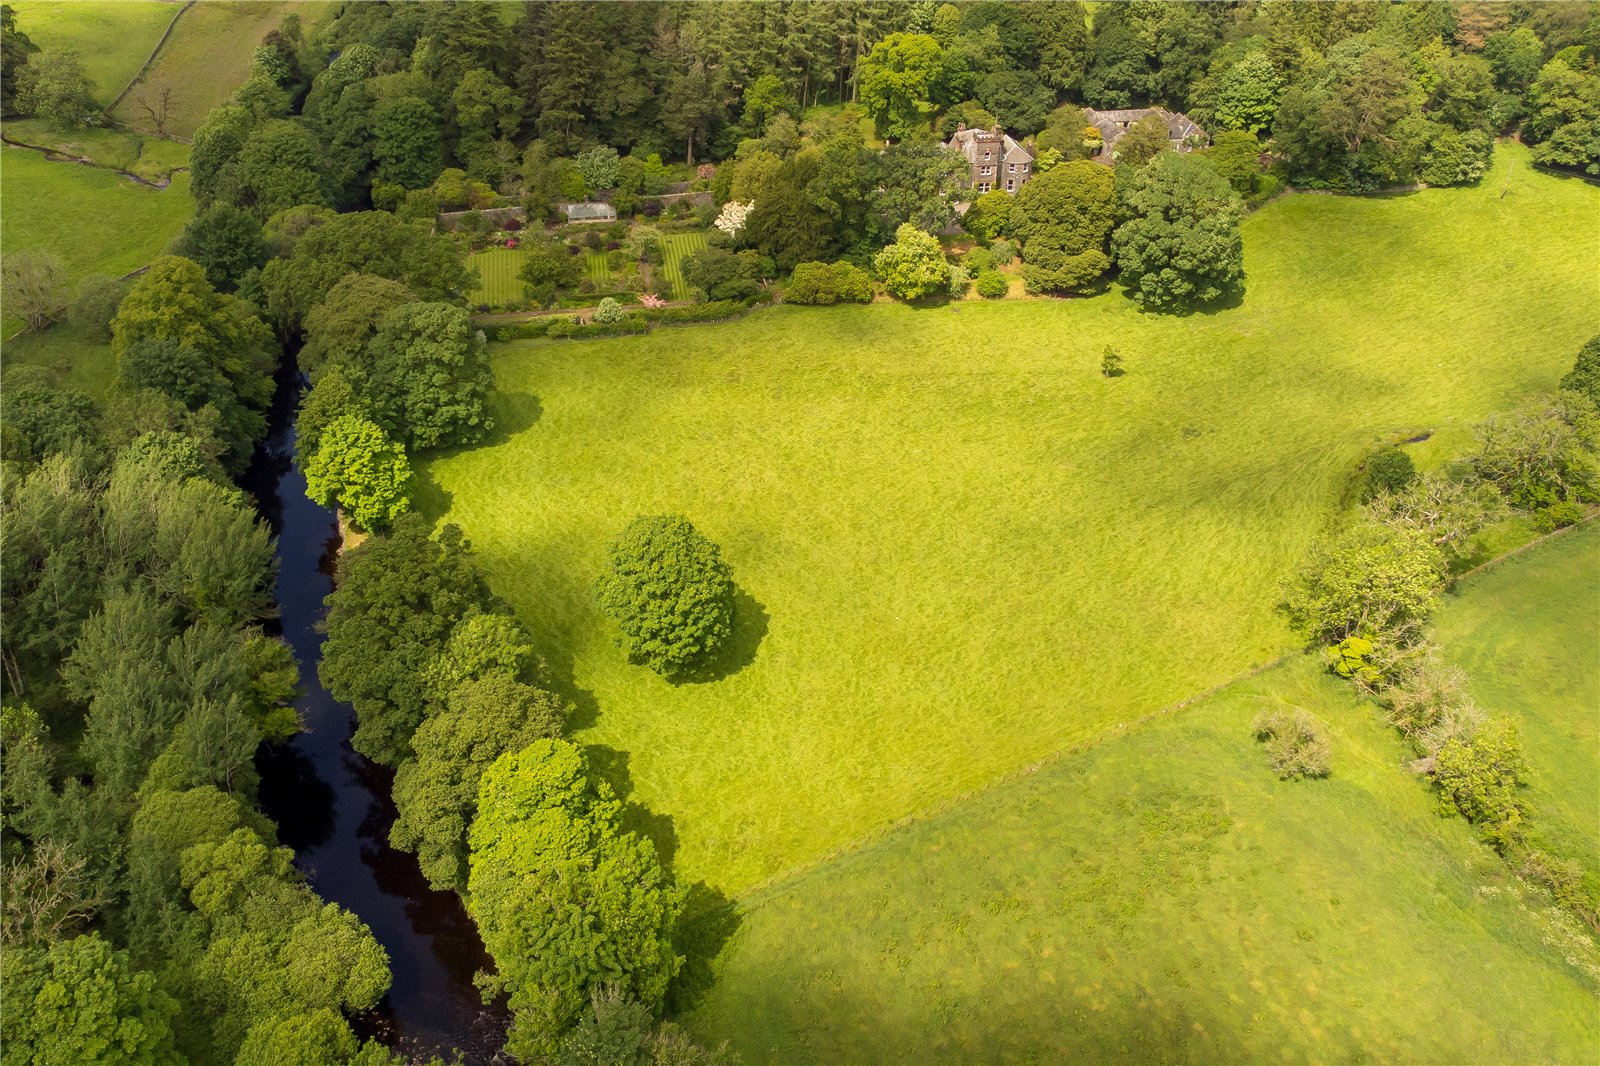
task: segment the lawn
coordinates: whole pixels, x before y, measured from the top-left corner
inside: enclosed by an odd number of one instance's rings
[[[719,959],[717,980],[687,1021],[705,1041],[729,1040],[747,1063],[1176,1062],[1600,1062],[1600,956],[1571,917],[1519,883],[1461,821],[1441,819],[1425,786],[1401,767],[1406,752],[1379,715],[1305,657],[967,801],[865,849],[744,901],[741,923]],[[1251,719],[1266,706],[1304,706],[1327,723],[1333,743],[1333,775],[1317,782],[1279,782],[1248,732]]]
[[[591,282],[598,289],[604,289],[609,287],[611,275],[607,253],[603,251],[585,251],[583,255],[584,277]]]
[[[1142,314],[1119,292],[1082,300],[770,309],[733,323],[594,342],[526,342],[497,348],[499,439],[423,463],[422,506],[466,527],[497,590],[515,605],[578,708],[578,737],[618,753],[609,760],[684,875],[736,895],[937,804],[1269,661],[1295,645],[1273,609],[1276,585],[1332,513],[1359,458],[1396,434],[1463,426],[1554,384],[1589,335],[1600,289],[1592,254],[1600,191],[1531,171],[1523,148],[1503,148],[1482,187],[1381,198],[1286,195],[1245,222],[1249,292],[1240,307],[1182,319]],[[638,513],[681,512],[721,544],[741,590],[736,647],[721,681],[675,686],[626,661],[591,592],[608,541]],[[1106,343],[1121,348],[1129,374],[1106,381],[1097,369]]]
[[[1532,772],[1529,798],[1535,807],[1534,840],[1542,848],[1581,865],[1600,889],[1600,524],[1591,524],[1471,577],[1458,588],[1440,617],[1434,634],[1450,659],[1467,671],[1473,696],[1488,713],[1509,715],[1519,723]]]
[[[320,23],[333,15],[339,5],[333,2],[270,2],[266,0],[205,0],[186,12],[149,71],[117,109],[116,118],[135,127],[144,129],[150,121],[137,102],[141,95],[167,87],[174,89],[174,105],[166,132],[190,137],[211,110],[223,103],[248,77],[252,55],[266,33],[277,28],[285,14],[298,13],[308,40]]]
[[[480,285],[466,295],[469,303],[497,306],[521,306],[526,303],[525,284],[518,276],[526,254],[520,249],[492,248],[471,254],[467,259],[467,266],[478,271]]]
[[[139,71],[182,4],[132,1],[96,2],[85,0],[70,2],[37,2],[33,0],[17,0],[9,5],[16,11],[16,27],[44,51],[77,51],[102,103],[109,104]]]
[[[688,256],[707,247],[707,233],[703,231],[686,232],[663,234],[662,245],[664,263],[662,268],[663,278],[670,287],[670,293],[666,294],[670,299],[682,300],[688,298],[688,287],[682,272],[683,260]]]

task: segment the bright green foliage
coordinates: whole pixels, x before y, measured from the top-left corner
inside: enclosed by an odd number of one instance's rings
[[[1115,143],[1114,153],[1118,162],[1140,167],[1144,166],[1161,153],[1171,149],[1166,121],[1159,115],[1152,114],[1139,119]]]
[[[1421,530],[1396,528],[1362,520],[1316,542],[1296,576],[1286,583],[1284,609],[1294,628],[1312,640],[1337,639],[1363,632],[1383,631],[1403,623],[1425,620],[1439,605],[1438,586],[1445,569],[1444,557]]]
[[[461,683],[444,699],[444,708],[431,714],[418,729],[412,741],[417,755],[400,766],[392,791],[399,814],[390,832],[390,843],[397,848],[416,852],[421,870],[435,889],[465,889],[467,881],[467,831],[477,807],[479,780],[485,769],[504,753],[519,751],[538,740],[560,737],[565,719],[565,708],[555,696],[518,680],[509,671],[494,671]]]
[[[1220,131],[1241,131],[1256,134],[1270,125],[1284,89],[1284,82],[1272,60],[1265,52],[1256,51],[1229,67],[1219,79],[1214,107],[1216,123]]]
[[[860,100],[874,120],[879,135],[895,139],[903,138],[928,128],[935,108],[933,97],[937,94],[945,63],[944,52],[934,38],[922,34],[893,33],[878,42],[867,57],[861,61],[857,76]]]
[[[1149,310],[1177,313],[1210,303],[1240,290],[1244,277],[1239,198],[1206,158],[1193,154],[1165,153],[1139,172],[1128,195],[1128,206],[1137,216],[1117,228],[1112,245],[1122,284],[1136,301]]]
[[[178,1005],[156,987],[153,975],[134,969],[125,952],[117,951],[96,933],[55,943],[48,949],[8,949],[0,962],[4,977],[3,1040],[8,1061],[27,1063],[175,1064],[184,1061],[174,1049],[171,1022]]]
[[[1558,57],[1547,62],[1528,91],[1529,114],[1525,126],[1525,136],[1537,141],[1534,151],[1535,161],[1549,165],[1581,167],[1589,174],[1600,173],[1600,73],[1591,68],[1581,72]]]
[[[464,75],[452,94],[451,100],[462,141],[461,156],[468,157],[484,150],[497,137],[507,137],[516,134],[521,118],[522,102],[515,93],[490,71],[475,68]]]
[[[348,1024],[338,1013],[328,1008],[320,1008],[310,1013],[269,1019],[252,1027],[241,1046],[235,1062],[237,1066],[287,1066],[291,1064],[326,1064],[350,1062],[356,1054],[358,1043]]]
[[[964,228],[981,240],[988,241],[998,238],[1011,221],[1013,195],[1001,189],[994,189],[975,198],[961,221]],[[1024,192],[1029,187],[1025,183]]]
[[[1316,718],[1304,710],[1297,709],[1293,711],[1266,711],[1257,716],[1251,727],[1256,739],[1265,743],[1269,762],[1282,780],[1327,777],[1331,767],[1329,744],[1323,726]]]
[[[357,414],[337,418],[320,431],[318,447],[305,468],[308,496],[325,507],[339,507],[360,529],[382,532],[409,509],[410,466],[403,447],[388,437],[380,427]]]
[[[264,221],[280,211],[302,205],[327,206],[330,201],[321,174],[322,152],[313,135],[301,124],[287,120],[273,120],[251,130],[231,170],[227,198]]]
[[[358,365],[363,350],[377,334],[379,326],[388,312],[418,299],[404,283],[365,273],[353,273],[344,276],[306,316],[304,324],[304,344],[297,356],[299,368],[317,382],[328,367]]]
[[[614,297],[605,297],[600,301],[593,315],[593,320],[598,323],[614,323],[621,320],[623,316],[623,310],[621,304]]]
[[[542,674],[543,664],[530,643],[526,631],[514,617],[496,612],[470,614],[455,626],[443,648],[424,669],[423,676],[429,699],[441,706],[453,691],[463,684],[498,673],[520,680],[535,680]]]
[[[8,314],[21,318],[30,331],[42,330],[63,316],[69,301],[68,277],[61,259],[52,253],[12,252],[0,266],[0,293]]]
[[[403,283],[422,300],[442,300],[456,297],[470,286],[471,278],[463,263],[461,249],[446,236],[430,234],[425,227],[406,222],[387,212],[370,211],[339,215],[307,230],[295,244],[290,258],[269,262],[261,273],[261,286],[269,309],[279,322],[295,327],[347,274],[363,272]]]
[[[607,566],[596,585],[600,608],[617,624],[625,640],[630,661],[642,663],[669,677],[703,666],[714,656],[731,633],[734,591],[731,573],[716,544],[697,531],[685,517],[674,515],[636,517],[609,547]]]
[[[1363,636],[1351,635],[1324,650],[1324,655],[1334,673],[1367,686],[1375,686],[1384,680],[1384,673],[1370,661],[1375,646],[1373,641]]]
[[[303,396],[296,422],[295,448],[297,460],[303,470],[316,454],[322,431],[334,421],[347,415],[365,416],[367,408],[340,366],[326,368],[315,385]]]
[[[605,145],[599,145],[577,155],[574,159],[574,165],[589,191],[615,189],[618,179],[618,154],[615,149]]]
[[[424,717],[427,697],[422,673],[460,620],[483,603],[488,595],[459,529],[448,525],[432,540],[430,522],[418,515],[401,516],[389,537],[373,538],[341,557],[338,587],[329,598],[328,636],[318,674],[334,697],[354,704],[359,722],[352,743],[356,750],[386,765],[398,765],[411,754],[410,737]]]
[[[847,261],[842,260],[831,264],[819,262],[801,263],[796,266],[783,293],[786,302],[802,304],[831,304],[837,302],[870,302],[872,294],[870,277],[866,271]]]
[[[1478,448],[1470,459],[1478,475],[1498,486],[1513,506],[1533,511],[1568,499],[1587,503],[1600,499],[1600,415],[1591,401],[1577,393],[1563,392],[1552,398],[1539,400],[1512,414],[1493,416],[1477,428]]]
[[[373,419],[414,450],[446,444],[474,443],[493,425],[485,402],[493,380],[481,338],[475,334],[466,311],[457,305],[436,302],[406,304],[387,313],[369,347],[365,381],[357,388],[369,401]]]
[[[1009,283],[1003,274],[996,270],[990,269],[978,272],[975,279],[975,287],[979,295],[986,299],[997,299],[1005,297],[1009,290]]]
[[[1544,48],[1537,34],[1525,25],[1514,29],[1491,34],[1483,43],[1482,53],[1492,69],[1497,85],[1504,90],[1519,91],[1527,87],[1537,75],[1544,60]]]
[[[185,228],[173,247],[176,253],[199,264],[205,272],[208,281],[220,291],[230,292],[236,289],[241,278],[249,271],[263,265],[268,257],[259,220],[248,213],[227,203],[217,203],[196,215]]]
[[[1482,833],[1486,841],[1501,851],[1523,839],[1532,808],[1521,793],[1527,769],[1517,728],[1514,722],[1503,719],[1494,721],[1466,737],[1451,737],[1435,755],[1434,780],[1446,800]]]
[[[1596,335],[1584,344],[1577,356],[1572,370],[1563,376],[1560,383],[1561,389],[1576,392],[1586,397],[1600,408],[1600,335]]]
[[[506,1048],[524,1061],[553,1052],[557,1041],[603,984],[657,1011],[682,960],[673,950],[672,934],[685,897],[661,869],[650,841],[618,828],[619,805],[606,785],[591,779],[581,749],[560,740],[538,740],[521,751],[501,756],[481,777],[477,815],[470,828],[469,909],[498,968],[497,983],[508,991],[516,1016]]]
[[[949,264],[937,239],[907,222],[897,229],[894,243],[883,248],[874,258],[874,268],[890,293],[903,299],[912,300],[940,291],[946,286],[949,275]]]
[[[1110,169],[1084,159],[1063,164],[1028,181],[1016,195],[1011,218],[1011,231],[1023,241],[1024,280],[1030,293],[1061,293],[1082,291],[1092,286],[1111,265],[1104,249],[1113,224],[1114,188]]]
[[[1373,454],[1366,463],[1360,491],[1360,503],[1369,503],[1381,493],[1399,494],[1405,491],[1416,479],[1417,473],[1409,453],[1399,447],[1386,447]]]
[[[95,127],[105,124],[104,114],[94,98],[92,85],[77,54],[69,51],[44,53],[30,59],[17,76],[16,104],[21,112],[45,120],[53,130],[66,131]]]
[[[119,374],[126,384],[156,388],[193,411],[212,403],[222,417],[221,433],[230,448],[224,462],[234,471],[242,469],[265,427],[264,412],[272,396],[278,345],[268,329],[243,301],[217,292],[194,261],[169,255],[155,262],[123,299],[113,322],[113,350],[121,362]]]

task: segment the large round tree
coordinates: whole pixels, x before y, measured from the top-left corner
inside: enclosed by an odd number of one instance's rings
[[[1177,314],[1213,302],[1239,291],[1244,277],[1240,220],[1242,209],[1238,195],[1209,160],[1194,154],[1163,153],[1138,173],[1127,196],[1127,206],[1137,216],[1117,228],[1112,243],[1115,261],[1130,295],[1146,309]]]
[[[645,664],[667,677],[679,676],[707,663],[731,633],[734,588],[730,573],[717,545],[702,535],[682,515],[641,516],[632,522],[610,547],[606,568],[596,584],[601,609],[617,623],[627,641],[630,660]]]

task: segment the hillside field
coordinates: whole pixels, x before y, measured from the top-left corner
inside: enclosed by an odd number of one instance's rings
[[[1434,634],[1450,660],[1468,672],[1469,689],[1479,706],[1492,715],[1508,715],[1518,722],[1531,768],[1534,843],[1558,856],[1578,863],[1589,875],[1591,896],[1600,899],[1600,523],[1590,523],[1530,552],[1511,558],[1462,583],[1440,616]]]
[[[1426,428],[1462,427],[1555,384],[1593,328],[1600,286],[1591,257],[1600,191],[1531,171],[1522,148],[1508,146],[1480,187],[1383,198],[1288,195],[1245,220],[1248,293],[1240,307],[1184,318],[1144,315],[1118,291],[1082,300],[770,309],[734,323],[595,342],[533,341],[498,348],[495,440],[421,463],[423,507],[466,528],[497,591],[514,604],[578,708],[578,738],[614,752],[607,761],[684,877],[735,895],[938,803],[1233,677],[1295,647],[1274,609],[1277,583],[1332,514],[1358,461],[1374,446]],[[735,643],[720,681],[675,686],[626,660],[592,595],[607,543],[638,513],[681,512],[721,545],[741,590]],[[1106,344],[1120,346],[1130,372],[1108,382],[1097,371]]]
[[[10,5],[16,13],[16,27],[44,51],[76,51],[102,104],[109,104],[139,71],[182,4],[134,0],[74,0],[60,3],[53,0],[18,0]]]
[[[1593,1062],[1600,1058],[1600,954],[1573,917],[1515,879],[1460,819],[1442,819],[1425,783],[1404,771],[1406,750],[1378,712],[1306,655],[1198,703],[975,797],[848,856],[742,901],[742,920],[722,953],[715,983],[686,1021],[707,1042],[729,1041],[747,1063],[1224,1062]],[[1323,780],[1280,782],[1249,729],[1261,709],[1303,707],[1324,721],[1332,742],[1332,775]]]

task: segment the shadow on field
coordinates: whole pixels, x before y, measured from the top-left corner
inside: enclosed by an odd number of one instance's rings
[[[491,401],[494,426],[485,438],[473,447],[477,448],[504,444],[516,435],[534,426],[541,419],[543,412],[542,404],[536,395],[529,393],[495,392]]]
[[[764,606],[742,587],[736,585],[731,632],[727,641],[714,657],[700,666],[672,677],[669,681],[674,685],[711,683],[724,679],[738,673],[754,661],[768,628],[769,616]]]

